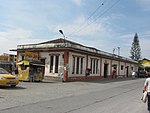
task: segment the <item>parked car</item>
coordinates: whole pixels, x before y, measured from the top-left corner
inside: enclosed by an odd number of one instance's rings
[[[141,78],[146,78],[147,76],[145,71],[143,70],[139,70],[137,73],[138,77]]]
[[[19,81],[16,76],[12,75],[4,69],[2,68],[0,68],[0,86],[9,86],[14,87],[19,84]]]

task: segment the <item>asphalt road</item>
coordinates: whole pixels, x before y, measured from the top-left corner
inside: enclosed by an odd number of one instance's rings
[[[104,81],[82,82],[74,82],[62,83],[58,82],[40,83],[21,82],[16,88],[4,87],[0,87],[0,113],[148,113],[146,104],[142,103],[140,99],[142,94],[142,90],[144,82],[145,79],[137,79],[133,80],[129,79],[124,80],[120,79],[116,79],[118,80]]]

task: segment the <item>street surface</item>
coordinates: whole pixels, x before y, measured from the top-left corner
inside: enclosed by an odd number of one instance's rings
[[[20,82],[20,83],[16,88],[4,87],[0,87],[0,113],[148,113],[146,104],[142,103],[140,99],[142,94],[143,87],[144,81],[146,79],[136,79],[132,80],[128,78],[129,79],[123,80],[124,79],[110,80],[97,81],[85,82],[69,82],[65,83],[57,82],[33,83],[27,82]]]

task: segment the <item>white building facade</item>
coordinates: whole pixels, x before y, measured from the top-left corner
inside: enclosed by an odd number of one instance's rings
[[[89,80],[93,80],[107,78],[113,79],[113,70],[115,69],[116,73],[115,74],[116,78],[121,77],[130,77],[132,72],[138,70],[138,64],[137,62],[127,58],[113,54],[98,50],[94,48],[88,47],[74,42],[60,38],[61,39],[58,39],[46,42],[36,44],[18,45],[17,48],[17,55],[18,61],[20,61],[26,59],[25,56],[25,52],[27,51],[34,52],[38,52],[38,59],[44,62],[45,67],[44,76],[45,77],[62,77],[64,81]]]

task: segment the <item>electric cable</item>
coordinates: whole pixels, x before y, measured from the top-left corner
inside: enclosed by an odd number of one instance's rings
[[[84,29],[90,25],[95,22],[106,13],[111,9],[120,1],[122,0],[118,0],[113,4],[100,15],[93,21],[85,26],[84,26],[72,33],[69,35],[73,35],[74,33],[78,33],[82,31]]]
[[[79,27],[80,29],[83,25],[84,26],[85,23],[98,11],[104,4],[106,0],[105,0],[93,11],[94,12],[90,14],[90,15]],[[75,32],[79,30],[74,30],[73,32],[69,34],[69,36],[73,34]]]

